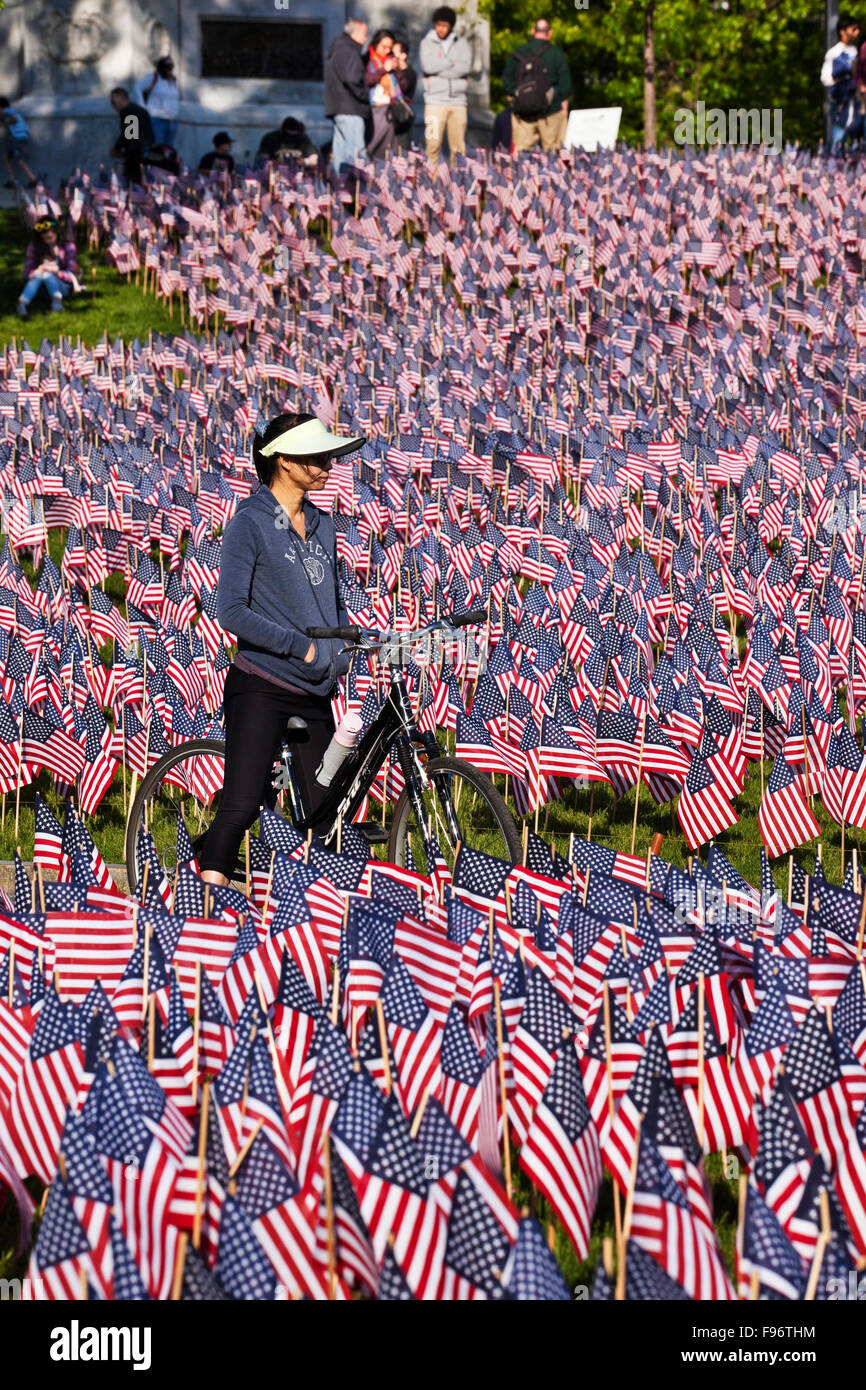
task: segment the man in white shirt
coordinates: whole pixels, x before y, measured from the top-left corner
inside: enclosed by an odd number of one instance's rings
[[[859,24],[849,17],[840,17],[836,28],[840,40],[827,51],[821,70],[821,81],[823,86],[828,89],[832,130],[831,141],[831,154],[841,154],[846,141],[856,139],[862,122],[854,91],[853,69],[857,59],[858,50]]]
[[[176,148],[179,105],[179,96],[173,61],[168,55],[158,59],[155,71],[135,84],[132,96],[133,101],[147,108],[153,129],[155,143]]]

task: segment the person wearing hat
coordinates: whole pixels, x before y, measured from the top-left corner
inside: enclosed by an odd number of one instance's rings
[[[300,159],[309,164],[318,160],[318,151],[306,132],[305,126],[296,117],[288,116],[283,121],[278,129],[267,133],[262,137],[258,153],[270,160]]]
[[[136,83],[132,93],[133,101],[147,108],[152,123],[154,143],[176,147],[179,106],[179,93],[174,71],[174,63],[170,56],[166,55],[157,60],[154,72]]]
[[[18,300],[17,309],[19,317],[26,318],[31,304],[41,290],[49,297],[52,312],[62,312],[65,295],[81,289],[78,279],[77,250],[74,238],[70,236],[65,245],[60,244],[56,223],[51,217],[41,217],[34,223],[34,234],[26,252],[24,269],[26,282]]]
[[[219,810],[196,852],[205,882],[226,885],[233,872],[244,835],[271,794],[270,777],[289,718],[299,715],[308,728],[293,746],[293,764],[306,813],[311,814],[324,794],[314,775],[335,730],[331,704],[339,676],[348,670],[349,658],[339,640],[308,638],[307,627],[347,625],[350,620],[340,594],[335,528],[331,517],[311,502],[307,496],[326,487],[333,459],[360,449],[364,438],[335,436],[312,414],[283,413],[270,422],[253,443],[253,461],[261,486],[240,502],[224,533],[217,596],[217,617],[223,628],[237,638],[237,654],[225,680],[223,697],[226,731],[225,779]]]
[[[221,172],[233,173],[235,168],[235,162],[231,153],[232,145],[232,138],[228,132],[222,131],[213,136],[212,143],[214,148],[203,155],[198,166],[200,172],[210,173],[214,171]]]

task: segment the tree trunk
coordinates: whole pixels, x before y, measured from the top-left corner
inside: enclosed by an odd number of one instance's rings
[[[654,43],[654,0],[647,0],[645,11],[644,38],[644,145],[648,148],[655,148],[657,137],[656,113],[655,70]]]

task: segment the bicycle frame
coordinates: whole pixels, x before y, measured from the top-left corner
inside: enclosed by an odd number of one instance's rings
[[[414,785],[424,775],[413,753],[413,743],[423,747],[430,757],[441,756],[442,750],[434,734],[420,731],[417,727],[402,669],[391,669],[388,694],[376,718],[344,760],[314,815],[294,822],[299,831],[313,830],[328,841],[341,817],[346,823],[351,822],[394,747],[398,748],[402,774],[411,793],[421,790]]]

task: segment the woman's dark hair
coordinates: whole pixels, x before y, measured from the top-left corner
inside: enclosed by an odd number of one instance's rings
[[[156,64],[156,70],[164,80],[170,78],[173,72],[174,66],[173,60],[169,55],[165,55],[158,60]]]
[[[38,219],[33,228],[32,247],[36,260],[38,264],[49,255],[54,256],[55,250],[47,246],[43,239],[43,232],[53,229],[57,234],[59,244],[60,238],[60,231],[55,220],[50,218],[43,217]]]
[[[373,35],[369,43],[369,51],[376,49],[382,38],[387,37],[391,39],[393,44],[395,37],[394,32],[387,28],[379,28]]]
[[[277,471],[277,455],[264,457],[261,452],[262,448],[287,431],[316,418],[313,414],[285,412],[272,419],[261,436],[256,435],[253,445],[253,462],[258,478],[263,486],[269,487]]]

